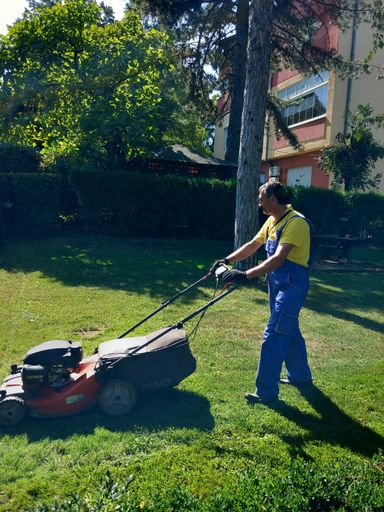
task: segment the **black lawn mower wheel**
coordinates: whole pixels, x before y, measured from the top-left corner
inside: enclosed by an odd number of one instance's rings
[[[137,392],[133,385],[124,379],[114,379],[105,383],[100,393],[99,404],[102,411],[107,414],[113,416],[118,416],[128,412],[135,406],[137,399]]]
[[[14,426],[18,424],[23,420],[27,413],[25,404],[23,399],[19,397],[5,397],[0,403],[0,425],[8,427]]]

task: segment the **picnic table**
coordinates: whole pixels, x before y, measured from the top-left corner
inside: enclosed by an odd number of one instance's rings
[[[313,235],[313,240],[316,254],[323,252],[327,255],[332,254],[339,262],[348,262],[350,258],[350,248],[363,245],[368,239],[361,237],[354,237],[347,234],[347,235],[342,236],[330,234],[325,234],[323,235]]]

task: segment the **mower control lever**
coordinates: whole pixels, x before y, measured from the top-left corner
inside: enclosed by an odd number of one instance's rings
[[[221,264],[215,271],[216,280],[217,278],[218,280],[227,269],[228,271],[228,266],[224,265],[226,264]]]

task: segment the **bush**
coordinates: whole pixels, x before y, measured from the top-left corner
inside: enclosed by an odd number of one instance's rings
[[[348,233],[353,236],[371,237],[374,243],[379,246],[384,246],[384,195],[372,192],[366,193],[345,193],[333,190],[310,188],[296,187],[291,189],[293,207],[305,215],[314,224],[316,234],[332,234],[339,235]]]
[[[174,176],[159,176],[139,173],[91,172],[83,173],[79,172],[72,175],[72,180],[75,188],[78,192],[81,205],[79,221],[91,229],[102,230],[109,233],[127,236],[134,236],[219,238],[231,238],[233,234],[235,195],[233,184],[217,180],[189,178]]]
[[[57,223],[59,216],[59,205],[61,177],[57,175],[27,174],[18,174],[6,175],[0,174],[0,197],[4,224],[3,229],[6,235],[10,236],[15,235],[41,235],[49,233],[52,229],[53,224]]]
[[[0,145],[0,173],[29,173],[38,171],[40,163],[40,157],[38,152],[33,148],[14,144],[4,143]]]
[[[345,214],[346,205],[345,204],[345,198],[344,193],[332,190],[313,188],[296,187],[292,189],[292,201],[293,207],[306,216],[314,225],[317,234],[339,234],[342,227],[342,221],[340,220]]]
[[[347,216],[349,219],[349,223],[351,230],[351,234],[356,235],[370,236],[377,245],[384,246],[384,195],[371,192],[369,193],[350,193],[346,195],[346,202],[348,206]]]
[[[94,171],[68,173],[64,170],[56,174],[38,173],[34,174],[0,173],[0,226],[8,234],[47,234],[57,222],[68,223],[76,220],[77,226],[91,231],[120,236],[216,239],[233,239],[235,212],[235,182],[201,178],[189,178],[178,176],[159,176],[145,173]],[[356,236],[372,236],[375,244],[384,245],[384,196],[376,193],[344,193],[331,190],[310,188],[293,188],[292,193],[294,207],[314,223],[316,234],[339,234],[344,231]],[[260,225],[265,221],[265,217],[260,211],[259,218]],[[344,223],[341,218],[349,218]]]

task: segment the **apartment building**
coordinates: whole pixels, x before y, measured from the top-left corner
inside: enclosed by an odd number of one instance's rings
[[[375,115],[384,113],[384,81],[378,80],[376,73],[362,75],[358,78],[341,79],[334,71],[322,71],[312,76],[303,76],[296,70],[284,70],[271,77],[271,92],[284,99],[295,99],[295,104],[284,109],[283,114],[290,128],[296,135],[301,145],[300,149],[294,149],[285,138],[277,138],[272,121],[267,119],[269,130],[265,135],[262,162],[261,183],[272,177],[278,178],[281,182],[291,185],[312,186],[323,188],[331,187],[333,178],[318,168],[317,160],[323,148],[333,143],[337,134],[348,130],[346,119],[347,112],[355,112],[359,104],[370,104],[375,110]],[[330,23],[326,30],[322,28],[317,35],[318,43],[332,46],[347,60],[363,60],[372,48],[372,31],[369,25],[363,24],[344,32]],[[217,124],[214,151],[215,157],[224,159],[226,149],[226,139],[229,121],[229,101],[224,97],[219,104],[221,115]],[[375,173],[380,172],[383,176],[379,190],[384,193],[384,159],[376,163]],[[375,55],[372,64],[378,66],[384,66],[384,51]],[[384,144],[384,130],[375,129],[374,134],[375,138]]]

